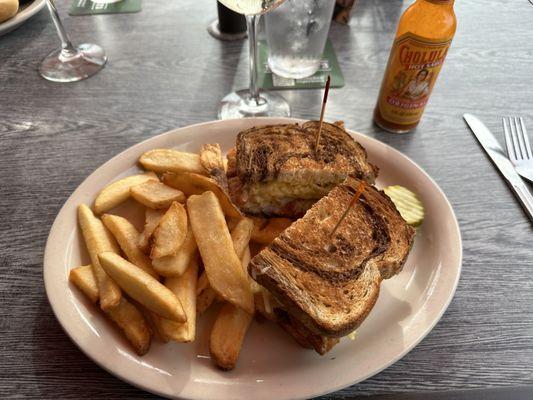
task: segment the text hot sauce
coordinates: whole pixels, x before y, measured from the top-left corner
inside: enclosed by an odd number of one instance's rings
[[[383,80],[374,114],[374,122],[386,130],[396,133],[408,132],[416,127],[420,120],[446,56],[456,29],[456,18],[453,8],[454,0],[417,0],[401,16]]]

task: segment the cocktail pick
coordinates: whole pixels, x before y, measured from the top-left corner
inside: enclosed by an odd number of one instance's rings
[[[330,87],[331,78],[330,75],[328,75],[325,88],[322,105],[318,131],[316,135],[315,147],[315,151],[318,155],[319,145],[320,139],[323,122],[325,111],[328,95]]]
[[[333,229],[330,234],[330,239],[334,234],[351,209],[360,197],[367,185],[365,181],[361,181],[357,189],[348,206]]]

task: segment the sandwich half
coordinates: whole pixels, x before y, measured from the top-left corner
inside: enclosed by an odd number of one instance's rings
[[[235,151],[228,154],[228,171],[230,192],[233,200],[242,211],[250,215],[280,216],[294,218],[302,216],[313,204],[346,178],[352,176],[373,183],[378,173],[378,168],[368,162],[365,149],[357,142],[339,125],[323,123],[318,151],[314,147],[319,124],[316,120],[302,124],[291,124],[256,127],[242,131],[238,134]]]
[[[401,270],[409,253],[415,231],[403,220],[390,199],[382,192],[371,186],[367,186],[332,236],[331,233],[362,182],[354,178],[348,178],[310,208],[303,218],[296,221],[268,246],[255,256],[249,264],[249,272],[253,279],[269,291],[292,319],[296,320],[313,334],[333,338],[345,336],[360,325],[374,306],[379,294],[380,283],[384,277],[389,277]]]

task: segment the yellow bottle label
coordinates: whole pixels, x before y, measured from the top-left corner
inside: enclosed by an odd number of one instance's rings
[[[378,100],[378,107],[383,118],[389,122],[401,125],[407,125],[416,123],[420,120],[451,43],[451,39],[447,41],[434,41],[419,37],[410,33],[406,33],[395,40],[391,53]]]

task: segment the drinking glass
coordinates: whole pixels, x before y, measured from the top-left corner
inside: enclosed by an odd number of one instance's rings
[[[290,116],[290,109],[289,105],[283,97],[277,95],[258,88],[257,53],[257,31],[260,15],[280,5],[285,0],[219,0],[227,7],[237,12],[245,15],[247,23],[249,46],[249,62],[250,80],[249,89],[241,90],[226,95],[222,100],[218,113],[218,119],[226,119],[250,117],[271,116]]]
[[[50,53],[42,62],[39,71],[42,77],[48,80],[58,82],[71,82],[83,80],[95,74],[102,69],[107,60],[104,50],[98,45],[86,43],[75,47],[70,40],[60,19],[54,0],[46,0],[47,6],[49,10],[54,24],[61,42],[61,48]]]
[[[311,76],[318,70],[326,42],[334,8],[335,0],[287,0],[283,5],[266,16],[266,25],[267,41],[269,49],[268,64],[273,73],[282,77],[298,79]]]

